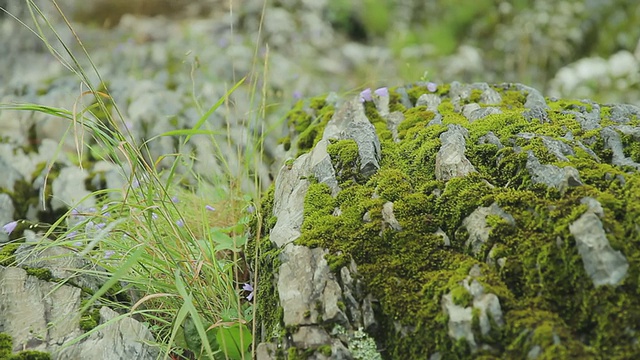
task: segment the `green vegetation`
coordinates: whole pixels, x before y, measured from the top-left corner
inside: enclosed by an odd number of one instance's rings
[[[5,333],[0,333],[0,359],[7,360],[51,360],[51,355],[48,353],[37,351],[32,351],[28,350],[24,351],[20,351],[16,353],[12,353],[13,343],[11,336]]]
[[[639,234],[630,227],[639,212],[626,210],[636,207],[640,196],[636,186],[640,181],[638,174],[596,161],[579,147],[576,141],[590,139],[600,135],[581,131],[577,120],[560,112],[579,105],[589,112],[590,104],[566,101],[550,102],[550,119],[527,121],[522,115],[525,98],[514,90],[496,88],[503,96],[502,112],[471,123],[453,112],[446,95],[439,109],[443,115],[443,125],[425,126],[430,116],[421,108],[405,111],[402,142],[382,140],[381,169],[365,183],[350,171],[357,162],[355,142],[345,140],[333,142],[330,152],[341,190],[334,199],[327,184],[311,183],[306,196],[302,233],[296,244],[330,249],[326,259],[335,273],[354,259],[369,291],[378,299],[385,319],[379,332],[373,334],[389,358],[414,358],[437,352],[446,357],[492,356],[496,350],[515,358],[524,357],[533,346],[540,346],[543,356],[571,358],[592,358],[605,353],[612,358],[625,358],[636,351],[632,342],[620,342],[626,328],[632,328],[640,318],[640,302],[633,294],[638,285],[636,276],[628,275],[620,287],[594,287],[584,271],[580,257],[569,232],[569,225],[586,211],[586,205],[577,205],[584,196],[597,199],[605,210],[603,225],[609,230],[611,246],[625,254],[633,271],[637,271]],[[451,294],[454,304],[470,307],[473,297],[461,284],[473,266],[479,266],[481,276],[474,277],[488,293],[497,294],[507,325],[501,328],[494,323],[489,334],[480,334],[478,312],[474,313],[474,337],[496,348],[473,351],[465,341],[455,341],[447,335],[448,320],[442,311],[439,299],[445,294]],[[479,172],[445,182],[435,179],[435,157],[440,147],[439,135],[446,130],[446,124],[464,125],[469,131],[466,154]],[[543,164],[577,167],[585,186],[560,190],[533,183],[524,167],[526,150],[531,150]],[[488,216],[489,238],[476,255],[469,250],[463,219],[476,209],[493,203],[515,218],[516,226],[499,216]],[[577,140],[566,142],[575,152],[568,163],[549,153],[540,137],[525,141],[514,136],[520,132],[531,132],[557,138],[563,137],[570,129]],[[380,214],[385,201],[394,202],[394,213],[403,230],[397,231],[385,226]],[[501,149],[492,144],[478,144],[477,139],[492,130],[505,147]],[[400,336],[394,329],[396,323],[421,329],[407,337]],[[445,246],[440,236],[433,233],[440,228],[448,234],[452,245]],[[592,141],[592,150],[600,157],[606,157],[605,149]],[[486,257],[505,259],[503,265],[490,265],[485,262]],[[509,144],[520,146],[524,152],[516,153]],[[595,307],[601,309],[596,316],[589,310]],[[620,184],[615,176],[623,176],[625,184]],[[333,214],[336,207],[340,209],[340,217]],[[575,337],[575,332],[582,334],[582,341]],[[558,246],[556,239],[564,239]]]

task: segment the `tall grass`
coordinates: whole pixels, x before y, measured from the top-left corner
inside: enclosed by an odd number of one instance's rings
[[[216,144],[216,136],[231,131],[210,129],[206,121],[216,111],[229,110],[227,99],[239,86],[249,86],[253,95],[262,92],[260,104],[257,96],[252,96],[251,107],[256,110],[244,117],[250,120],[244,126],[264,130],[261,120],[264,114],[266,90],[258,87],[259,74],[267,72],[267,60],[262,69],[255,59],[251,80],[241,79],[230,85],[226,95],[210,107],[191,129],[175,129],[139,144],[123,124],[125,120],[80,38],[54,0],[58,14],[46,14],[31,0],[26,0],[34,23],[33,32],[68,69],[76,74],[86,91],[79,95],[78,104],[92,103],[69,110],[38,104],[0,104],[0,109],[41,112],[56,118],[74,134],[85,132],[97,143],[99,157],[118,166],[126,181],[121,189],[102,189],[91,194],[99,201],[95,207],[86,208],[78,204],[69,204],[69,211],[48,229],[45,235],[49,240],[39,243],[32,251],[41,252],[50,247],[64,247],[72,250],[71,256],[79,256],[90,262],[91,266],[74,270],[78,275],[101,278],[104,284],[97,290],[82,288],[88,300],[83,302],[81,324],[89,331],[64,345],[75,344],[107,324],[92,324],[88,315],[101,305],[108,305],[121,313],[121,317],[132,316],[145,322],[152,331],[164,359],[238,359],[253,358],[255,351],[254,309],[257,292],[251,297],[246,284],[254,284],[257,273],[251,274],[243,256],[243,249],[248,240],[250,221],[260,225],[261,218],[258,213],[261,187],[257,169],[263,151],[261,135],[247,131],[246,143],[254,148],[238,148],[238,159],[245,159],[242,173],[238,174],[221,158],[228,171],[211,184],[192,174],[198,181],[190,187],[179,185],[183,175],[177,172],[178,165],[189,160],[182,153],[166,154],[160,158],[173,157],[173,167],[159,171],[147,150],[147,144],[165,136],[179,137],[183,146],[195,136],[207,136]],[[59,16],[73,34],[90,69],[82,68],[80,59],[63,40],[49,20],[50,16]],[[78,136],[76,140],[78,167],[86,160],[85,138]],[[256,187],[248,192],[239,185],[251,177]],[[60,43],[64,53],[59,53],[49,37]],[[47,171],[53,171],[55,158],[47,164]],[[96,76],[100,84],[91,83],[89,74]],[[62,279],[73,284],[77,279]],[[48,199],[40,199],[46,205]]]

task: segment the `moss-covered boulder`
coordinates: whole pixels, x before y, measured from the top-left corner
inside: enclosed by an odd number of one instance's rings
[[[632,106],[546,98],[535,89],[518,84],[451,84],[444,85],[420,84],[380,91],[331,104],[320,98],[298,104],[290,116],[291,132],[285,142],[296,158],[283,167],[262,208],[268,225],[255,249],[259,250],[258,319],[264,341],[258,348],[258,358],[499,359],[632,359],[640,356],[640,109]]]

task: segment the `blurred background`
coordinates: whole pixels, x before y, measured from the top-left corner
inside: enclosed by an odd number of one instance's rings
[[[432,80],[442,82],[454,81],[517,82],[528,84],[554,96],[589,97],[602,101],[639,102],[640,2],[633,0],[371,0],[207,0],[67,0],[59,4],[72,20],[118,35],[113,40],[155,41],[170,37],[188,36],[188,23],[182,29],[167,30],[162,21],[145,25],[148,34],[140,34],[131,22],[146,22],[146,17],[164,17],[176,23],[197,19],[219,19],[221,27],[233,27],[238,36],[247,36],[253,42],[265,7],[262,44],[269,44],[272,53],[283,54],[298,65],[296,71],[326,75],[343,72],[348,74],[348,79],[317,92],[346,89],[366,83],[399,83],[415,81],[427,71]],[[210,45],[203,42],[202,46],[216,47],[233,41],[220,28],[210,33]],[[329,58],[337,49],[341,55]],[[89,45],[104,46],[100,41]],[[125,39],[127,30],[131,31],[129,39]],[[4,0],[8,2],[22,3],[17,0]]]
[[[237,124],[239,130],[223,156],[232,156],[245,130],[266,132],[266,154],[277,159],[277,140],[283,133],[282,120],[287,109],[298,99],[333,92],[342,94],[370,87],[403,85],[421,80],[439,82],[518,82],[535,87],[548,96],[640,105],[640,1],[634,0],[276,0],[69,0],[57,1],[95,63],[105,85],[123,111],[124,123],[139,139],[147,139],[169,128],[188,128],[239,79],[248,75],[248,82],[234,93],[225,111],[210,117],[213,128]],[[80,95],[79,81],[59,60],[69,60],[50,31],[42,32],[62,54],[56,59],[37,36],[36,24],[46,24],[36,13],[36,22],[22,0],[0,0],[0,44],[0,102],[29,101],[70,108]],[[61,138],[56,126],[47,126],[46,116],[17,114],[4,112],[0,116],[3,135],[24,138],[25,124],[36,124],[39,136]],[[53,27],[75,53],[82,54],[74,37],[52,2],[36,2]],[[260,115],[268,126],[253,130],[243,120],[256,115],[257,104],[264,100],[267,107]],[[173,141],[151,145],[152,153],[161,154],[175,151]],[[215,150],[196,144],[193,149],[179,149],[201,153]],[[215,159],[205,164],[215,169]],[[87,67],[88,62],[81,56],[80,63]]]

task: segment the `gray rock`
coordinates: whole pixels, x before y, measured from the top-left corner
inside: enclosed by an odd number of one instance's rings
[[[53,277],[59,279],[64,279],[78,288],[85,288],[95,292],[105,283],[97,277],[89,275],[88,272],[93,271],[104,271],[104,269],[97,269],[87,260],[79,256],[77,252],[60,246],[48,246],[44,247],[41,245],[52,242],[39,235],[35,235],[37,240],[32,242],[32,244],[22,244],[15,253],[17,265],[32,268],[48,269]],[[86,270],[86,273],[77,270]]]
[[[443,310],[448,316],[448,335],[455,340],[465,340],[473,352],[473,350],[477,349],[477,344],[472,329],[472,323],[473,319],[471,307],[465,307],[457,305],[453,302],[453,296],[450,294],[444,294],[441,301]]]
[[[637,168],[635,169],[640,169],[640,163],[635,162],[630,158],[625,155],[622,142],[618,133],[614,128],[610,127],[606,127],[601,130],[601,135],[605,143],[605,148],[610,149],[613,154],[611,162],[615,165],[622,166],[629,166]]]
[[[462,112],[465,117],[471,122],[481,119],[492,114],[499,114],[503,112],[499,109],[494,107],[481,107],[477,103],[472,103],[463,106]]]
[[[323,134],[323,140],[334,139],[352,139],[357,143],[361,164],[361,174],[368,178],[380,168],[379,161],[381,154],[380,141],[374,127],[365,115],[364,108],[358,97],[354,98],[346,102],[334,115],[327,125]]]
[[[88,171],[74,167],[65,167],[60,172],[52,184],[52,196],[51,205],[54,210],[65,209],[76,206],[93,207],[96,205],[96,200],[86,188],[84,181],[89,175]]]
[[[629,265],[628,261],[622,253],[612,248],[607,238],[602,222],[597,215],[590,211],[585,213],[569,226],[570,231],[576,241],[576,245],[579,253],[582,258],[585,271],[591,279],[595,287],[606,285],[616,286],[623,280],[626,275]]]
[[[382,216],[385,223],[386,224],[394,230],[397,231],[401,231],[402,229],[393,212],[393,203],[391,202],[386,202],[383,206],[382,212]]]
[[[491,131],[486,134],[482,136],[478,139],[478,144],[491,144],[495,145],[500,149],[504,147],[500,141],[500,139]]]
[[[441,101],[440,97],[436,94],[422,94],[418,99],[416,103],[416,107],[419,106],[426,106],[429,111],[437,112],[438,110],[438,106],[440,105]]]
[[[481,95],[481,102],[487,105],[499,105],[502,101],[502,96],[495,90],[489,86],[485,83],[479,86],[476,83],[477,88],[481,88],[483,91]]]
[[[570,160],[565,156],[575,156],[575,152],[573,151],[572,147],[562,141],[551,138],[547,136],[542,136],[543,143],[549,152],[555,156],[559,161],[563,161],[567,162]]]
[[[413,105],[410,99],[405,87],[399,87],[395,90],[398,95],[400,95],[400,101],[403,106],[408,109],[413,107]]]
[[[284,247],[278,278],[278,290],[280,303],[283,308],[285,326],[312,325],[320,325],[320,321],[328,321],[334,323],[347,324],[348,320],[345,313],[338,307],[338,302],[342,301],[341,288],[329,268],[324,256],[328,252],[320,248],[312,249],[306,247],[289,244]]]
[[[580,123],[582,130],[587,131],[599,128],[601,128],[600,121],[600,109],[598,104],[592,106],[592,111],[590,112],[585,111],[581,112],[573,111],[565,111],[562,113],[574,115],[576,120]]]
[[[458,125],[449,125],[449,129],[440,135],[440,140],[442,145],[436,157],[436,179],[445,181],[455,177],[462,177],[471,172],[477,171],[465,155],[466,144],[465,137],[468,136],[468,131],[464,128]]]
[[[10,222],[14,221],[14,207],[13,202],[11,198],[8,194],[4,193],[0,193],[0,228],[6,224],[10,223]],[[3,231],[0,231],[0,245],[8,241],[9,237],[7,233]]]
[[[526,101],[524,105],[525,108],[531,109],[535,108],[548,109],[549,107],[546,102],[544,97],[537,89],[524,85],[520,84],[516,84],[516,89],[523,91],[527,93]]]
[[[509,214],[499,207],[496,203],[492,203],[489,207],[480,207],[476,209],[468,216],[463,220],[462,225],[467,229],[469,236],[465,243],[465,247],[469,248],[470,247],[473,254],[476,255],[489,238],[489,234],[492,228],[487,225],[486,218],[490,215],[495,215],[499,216],[512,225],[515,225],[515,219]]]
[[[404,114],[400,112],[392,112],[386,117],[387,129],[391,131],[394,142],[399,142],[398,133],[398,126],[401,122],[405,120]]]
[[[155,359],[159,351],[141,342],[154,340],[146,327],[129,317],[124,317],[109,324],[93,333],[87,338],[72,345],[65,344],[84,333],[79,328],[79,315],[81,292],[79,288],[45,281],[28,275],[24,269],[13,267],[0,268],[0,282],[3,290],[0,294],[0,327],[5,332],[11,334],[14,342],[14,351],[26,349],[51,352],[54,360],[71,359],[108,359],[112,360],[133,359]],[[100,311],[102,324],[121,316],[104,306]]]
[[[147,344],[154,341],[153,337],[150,331],[142,324],[128,316],[123,317],[118,313],[106,307],[100,308],[100,325],[106,325],[98,329],[83,341],[75,346],[64,348],[59,352],[58,359],[97,359],[112,360],[135,359],[156,359],[160,353],[159,349]]]
[[[625,124],[629,122],[633,116],[640,118],[640,109],[636,106],[628,104],[615,104],[611,106],[611,113],[610,120],[611,120],[617,123]]]
[[[523,112],[523,116],[529,121],[537,120],[542,123],[548,123],[550,120],[547,111],[548,107],[539,106],[534,106],[527,110],[528,111]]]
[[[549,187],[554,187],[562,191],[569,187],[579,186],[583,184],[580,178],[579,172],[575,168],[568,166],[561,168],[554,165],[541,164],[532,152],[529,150],[527,159],[526,168],[532,176],[532,181],[534,184],[541,183]]]

